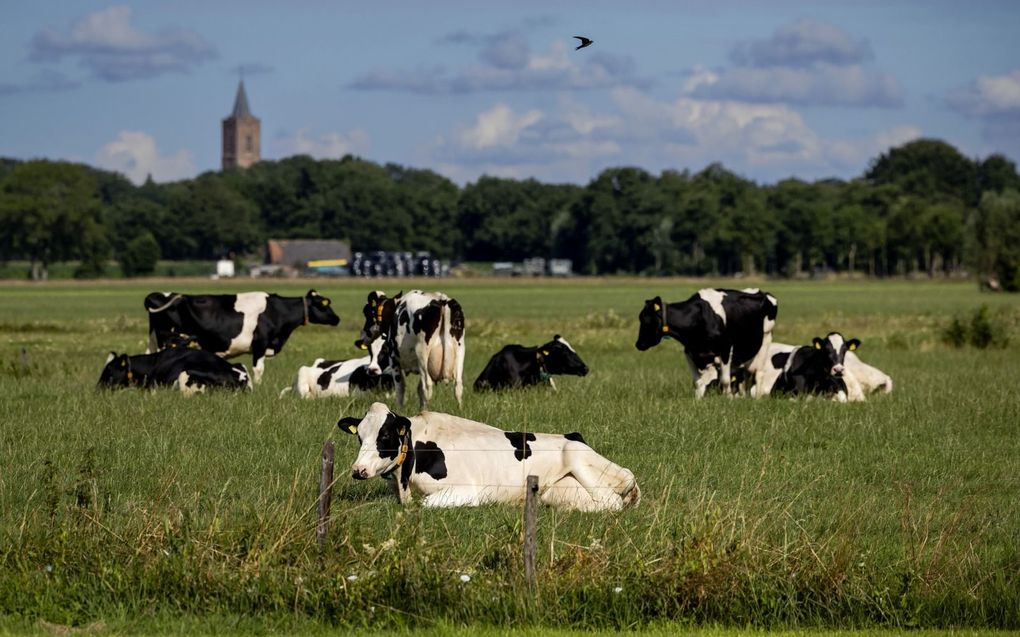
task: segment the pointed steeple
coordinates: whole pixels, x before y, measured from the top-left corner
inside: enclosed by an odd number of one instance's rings
[[[241,80],[238,87],[232,114],[230,117],[237,119],[241,119],[252,118],[253,116],[250,111],[248,100],[245,90],[243,80]]]

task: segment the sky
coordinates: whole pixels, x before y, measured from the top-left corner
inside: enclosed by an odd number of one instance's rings
[[[921,137],[942,139],[975,159],[997,152],[1020,161],[1020,2],[983,0],[793,1],[710,0],[573,2],[431,0],[427,2],[267,1],[5,2],[0,23],[0,157],[72,160],[123,173],[135,183],[185,179],[220,167],[221,120],[229,115],[242,76],[253,114],[261,119],[262,159],[281,159],[298,153],[330,159],[352,154],[376,162],[431,169],[463,185],[485,175],[584,185],[606,167],[637,166],[655,174],[668,170],[697,172],[714,162],[762,184],[794,176],[805,180],[859,177],[873,159],[890,148]],[[575,34],[592,38],[595,44],[577,51]]]

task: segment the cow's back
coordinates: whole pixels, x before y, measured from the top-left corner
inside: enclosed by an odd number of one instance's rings
[[[757,290],[721,290],[725,293],[722,303],[726,318],[726,333],[733,349],[732,363],[737,366],[747,366],[757,358],[762,358],[759,364],[764,362],[764,355],[772,341],[772,332],[776,321],[778,306],[775,298],[770,294]]]

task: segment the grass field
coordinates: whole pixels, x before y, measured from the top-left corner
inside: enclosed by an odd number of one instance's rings
[[[859,405],[813,400],[735,400],[717,395],[695,402],[680,346],[669,341],[643,354],[634,348],[637,314],[647,297],[681,300],[710,281],[644,279],[582,279],[566,281],[468,280],[380,282],[389,291],[434,284],[459,299],[467,315],[466,385],[471,383],[491,354],[507,343],[538,344],[560,332],[593,369],[589,377],[559,379],[558,387],[484,396],[468,391],[459,411],[449,386],[439,386],[431,406],[508,429],[581,433],[596,450],[634,471],[642,489],[641,505],[616,515],[540,511],[538,586],[530,591],[521,574],[521,509],[509,507],[436,511],[398,505],[381,479],[357,484],[346,477],[356,441],[334,431],[339,416],[364,414],[371,399],[312,401],[276,397],[298,368],[318,356],[351,357],[365,295],[378,281],[257,282],[163,281],[0,285],[0,630],[31,629],[40,619],[70,626],[97,622],[119,632],[207,632],[211,617],[224,632],[323,627],[402,629],[441,626],[524,626],[586,629],[719,626],[798,629],[1020,627],[1020,297],[980,294],[972,283],[882,282],[771,282],[762,285],[781,300],[775,340],[799,344],[834,329],[863,340],[860,356],[893,376],[895,391]],[[267,368],[264,383],[251,394],[214,394],[186,399],[172,392],[94,391],[107,351],[143,352],[147,326],[141,300],[150,290],[304,292],[312,285],[332,299],[342,325],[301,327]],[[951,317],[969,315],[983,303],[1012,340],[1006,349],[950,348],[939,335]],[[314,539],[319,454],[324,440],[337,440],[337,481],[329,541],[320,549]],[[416,413],[417,397],[411,391],[405,413]]]

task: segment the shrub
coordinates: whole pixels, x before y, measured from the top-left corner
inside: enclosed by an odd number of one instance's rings
[[[148,231],[136,237],[129,242],[120,256],[120,264],[125,276],[130,277],[152,274],[155,270],[157,262],[160,257],[160,247],[153,235]]]
[[[992,316],[987,305],[982,305],[972,313],[969,320],[965,317],[956,316],[942,331],[942,341],[953,347],[960,348],[968,344],[981,349],[992,347],[1003,348],[1007,346],[1009,341],[1008,330],[1003,320],[999,317]]]

